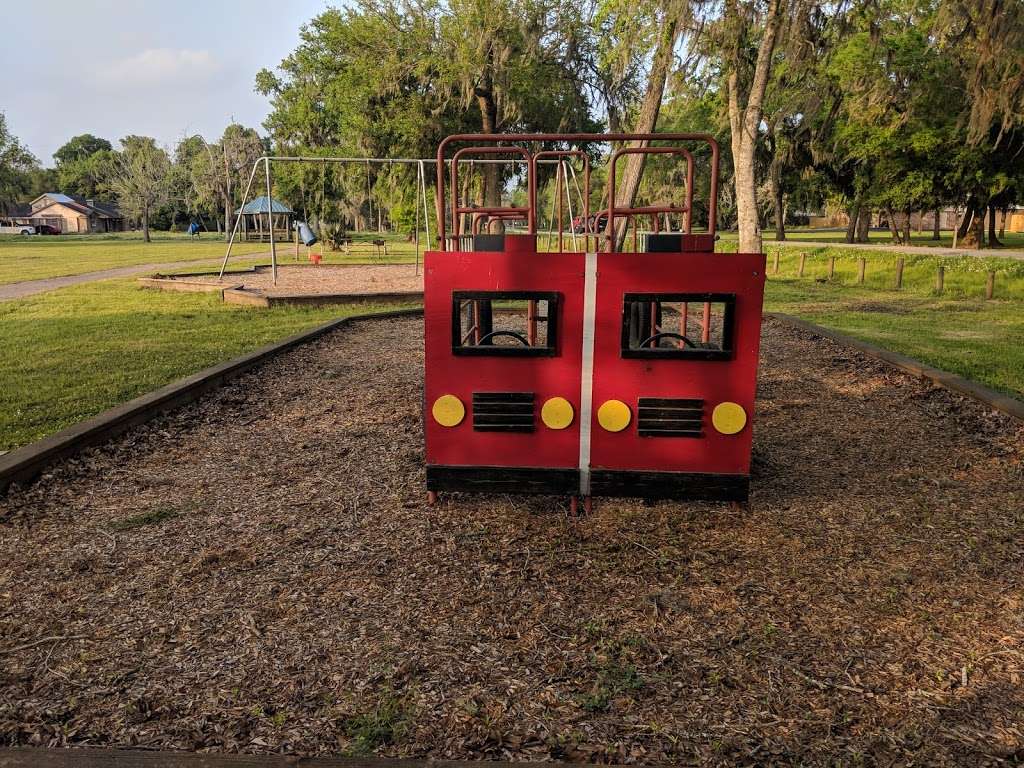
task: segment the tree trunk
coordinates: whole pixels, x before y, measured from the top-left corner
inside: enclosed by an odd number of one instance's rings
[[[849,244],[855,241],[859,216],[862,206],[859,201],[855,201],[847,208],[848,222],[845,237],[845,242]]]
[[[870,208],[862,207],[859,213],[856,241],[858,243],[869,243],[869,234],[872,212]]]
[[[758,220],[755,165],[754,157],[762,115],[762,106],[772,66],[772,59],[781,18],[781,0],[769,0],[764,19],[764,28],[752,79],[745,94],[741,94],[740,72],[743,54],[741,42],[737,39],[732,51],[728,79],[728,101],[739,234],[738,250],[742,253],[759,253],[762,249],[762,235]],[[725,13],[740,30],[749,23],[741,15],[735,0],[727,0]]]
[[[894,212],[889,208],[885,208],[884,211],[894,244],[902,244],[901,236],[898,225],[897,225]]]
[[[222,157],[224,170],[223,183],[225,206],[225,237],[229,239],[232,228],[232,209],[233,207],[232,180],[228,157],[227,146],[222,142],[220,149]],[[243,206],[246,201],[242,200]]]
[[[674,50],[679,34],[679,18],[675,13],[665,18],[653,60],[647,86],[633,129],[634,133],[652,133],[656,127],[668,75],[674,60]],[[627,155],[623,172],[617,175],[615,202],[617,208],[633,208],[642,178],[645,159],[645,155]],[[615,250],[621,250],[626,236],[627,223],[609,222],[615,236]],[[643,142],[638,146],[646,146],[647,142]]]
[[[984,237],[983,216],[984,206],[980,205],[976,197],[972,195],[969,199],[958,232],[958,246],[967,249],[976,249],[984,246]]]
[[[983,216],[976,214],[971,227],[965,239],[964,247],[975,248],[981,249],[985,247],[984,234],[985,236]],[[985,210],[982,207],[981,211]]]
[[[1000,226],[998,236],[1000,240],[1005,236],[1005,230],[1006,220],[1008,216],[1009,210],[1009,206],[1004,206],[1001,210],[1001,215]]]
[[[149,222],[149,205],[144,206],[142,214],[143,218],[143,228],[144,242],[148,243],[151,242]]]
[[[783,242],[786,238],[785,227],[784,194],[781,179],[781,164],[776,157],[772,162],[770,182],[773,200],[775,231],[775,239]]]
[[[497,129],[497,109],[493,89],[493,54],[489,48],[480,84],[474,90],[481,116],[481,132],[485,134],[494,134]],[[484,180],[482,194],[483,206],[488,207],[499,207],[501,203],[501,195],[499,166],[494,163],[487,163],[483,165],[482,175]],[[493,222],[496,232],[500,233],[504,232],[504,225],[501,219]]]
[[[911,244],[911,233],[912,219],[911,221],[912,212],[908,210],[904,212],[903,231],[903,244]]]
[[[991,204],[988,207],[988,247],[993,248],[1001,247],[1004,245],[997,236],[996,229],[996,209],[995,205]]]
[[[968,198],[965,208],[963,216],[960,221],[957,233],[958,240],[967,236],[968,230],[971,224],[972,214],[975,210],[977,203],[973,195]]]
[[[473,188],[476,181],[470,173],[465,173],[460,177],[460,181],[462,188],[461,192],[456,193],[460,195],[459,199],[469,202],[473,195]],[[472,233],[474,221],[474,215],[466,213],[460,217],[460,230],[462,234]],[[483,204],[483,190],[481,186],[481,196],[479,199]]]
[[[937,208],[934,211],[934,216],[932,240],[940,240],[941,236],[940,232],[941,226],[941,209]]]

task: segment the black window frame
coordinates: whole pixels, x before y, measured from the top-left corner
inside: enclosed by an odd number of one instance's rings
[[[553,357],[558,355],[559,329],[559,312],[561,300],[561,294],[557,292],[533,291],[452,291],[452,354],[458,356],[515,357]],[[461,305],[464,301],[487,300],[494,302],[517,300],[547,301],[546,330],[546,346],[500,346],[492,345],[466,346],[462,345]]]
[[[735,323],[736,293],[662,293],[623,293],[620,345],[621,357],[633,359],[671,359],[701,361],[725,361],[733,359],[735,347]],[[629,314],[627,310],[631,303],[653,301],[692,304],[719,303],[724,305],[721,349],[708,349],[684,347],[676,348],[631,348],[629,344]]]

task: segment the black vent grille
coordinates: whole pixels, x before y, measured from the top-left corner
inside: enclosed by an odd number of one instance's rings
[[[640,437],[703,437],[704,401],[700,399],[654,398],[642,398],[638,399],[638,411],[637,426]]]
[[[473,392],[473,427],[474,431],[497,432],[534,432],[534,392]]]

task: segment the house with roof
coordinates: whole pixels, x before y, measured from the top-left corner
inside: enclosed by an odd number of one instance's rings
[[[114,204],[52,192],[48,192],[39,196],[30,203],[27,217],[32,225],[46,224],[54,227],[63,233],[117,232],[126,230],[126,220]]]

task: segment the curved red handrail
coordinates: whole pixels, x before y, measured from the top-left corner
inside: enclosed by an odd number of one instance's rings
[[[452,206],[453,237],[458,237],[461,233],[461,224],[460,215],[464,213],[495,214],[507,213],[527,216],[529,232],[534,232],[534,208],[532,204],[525,207],[505,206],[479,207],[468,206],[460,208],[458,198],[458,166],[460,158],[469,154],[480,155],[519,154],[526,160],[528,171],[528,188],[534,186],[533,167],[530,153],[524,147],[475,146],[458,149],[451,159],[450,176],[451,187],[453,191]],[[443,162],[438,165],[439,204],[443,206]],[[445,239],[443,224],[439,228],[442,245]]]
[[[689,234],[692,229],[692,222],[694,171],[694,159],[692,153],[684,147],[648,147],[624,147],[614,152],[609,160],[608,217],[605,234],[608,251],[614,250],[615,226],[615,218],[650,214],[655,222],[658,213],[686,213],[685,233]],[[617,208],[615,202],[616,180],[616,169],[618,158],[627,155],[652,155],[655,154],[682,155],[687,159],[686,202],[684,206],[648,206]]]

